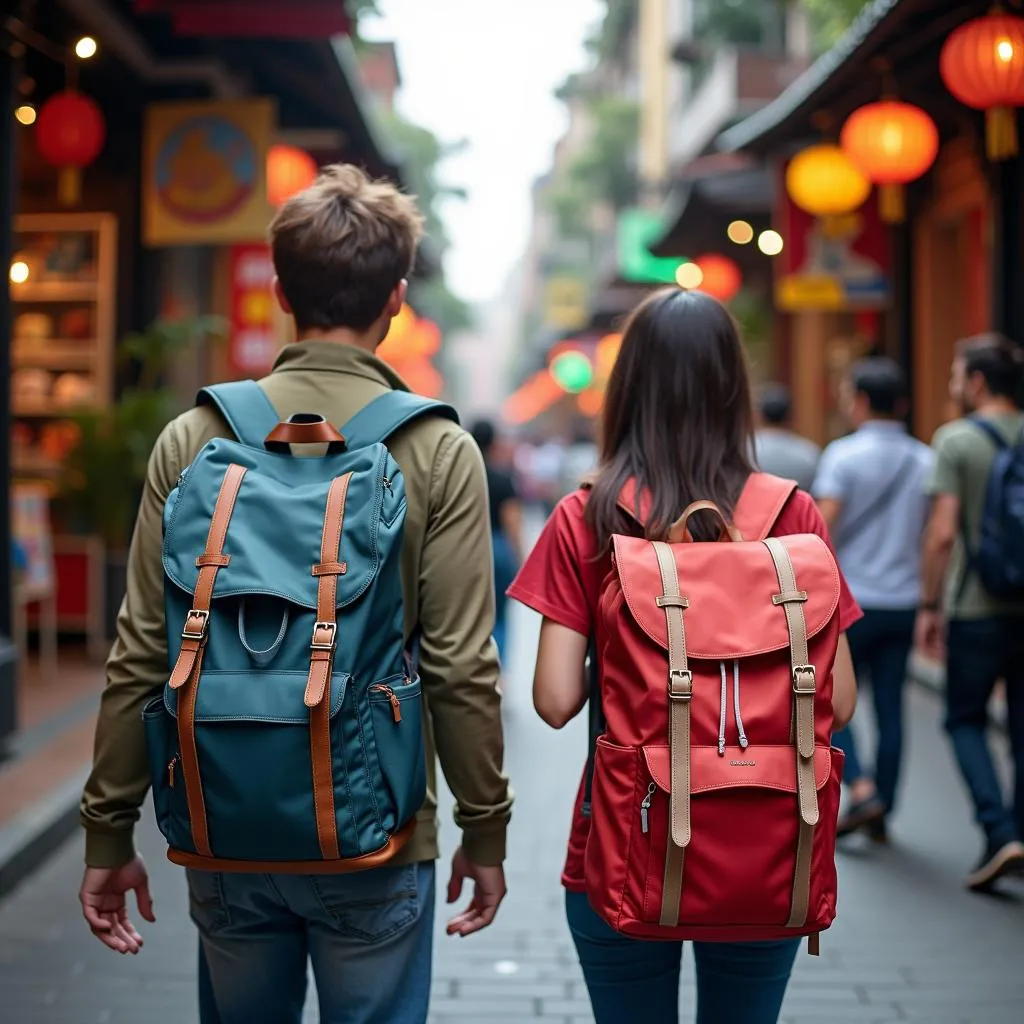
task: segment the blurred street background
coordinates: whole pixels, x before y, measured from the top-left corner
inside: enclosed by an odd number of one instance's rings
[[[468,426],[485,417],[496,429],[491,464],[509,477],[527,509],[526,540],[596,461],[596,424],[626,313],[655,288],[699,288],[726,302],[742,329],[757,383],[781,382],[792,398],[788,428],[820,447],[845,432],[837,390],[850,365],[867,354],[893,357],[909,380],[908,428],[925,442],[952,416],[946,378],[957,339],[991,329],[1024,341],[1024,162],[1016,144],[1024,92],[1024,19],[1015,1],[998,25],[987,20],[987,0],[211,0],[8,0],[0,6],[0,268],[0,424],[0,684],[0,1020],[20,1024],[194,1020],[195,939],[186,917],[183,876],[168,865],[148,813],[140,840],[154,874],[159,919],[139,960],[118,960],[87,935],[75,898],[82,862],[76,814],[146,460],[156,436],[206,382],[263,376],[294,328],[273,302],[266,227],[275,209],[331,162],[352,161],[418,195],[427,228],[405,307],[379,352],[417,392],[451,400]],[[842,848],[840,916],[817,961],[801,956],[783,1016],[789,1022],[1014,1024],[1024,1018],[1024,887],[1011,881],[997,898],[965,894],[960,879],[978,850],[969,807],[941,728],[943,666],[912,660],[909,766],[888,847],[855,840]],[[506,684],[509,768],[517,794],[509,864],[511,896],[493,929],[464,943],[445,939],[440,907],[434,1007],[436,1021],[590,1020],[563,913],[558,877],[586,736],[582,722],[556,736],[536,719],[528,699],[538,622],[520,607],[512,611]],[[1003,700],[995,700],[994,733],[1004,765]]]

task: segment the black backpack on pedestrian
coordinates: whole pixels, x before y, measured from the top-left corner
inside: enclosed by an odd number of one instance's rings
[[[986,433],[996,446],[997,453],[987,481],[978,549],[970,560],[970,567],[976,570],[985,589],[994,597],[1002,599],[1024,599],[1024,437],[1011,446],[992,423],[973,415],[969,420]]]

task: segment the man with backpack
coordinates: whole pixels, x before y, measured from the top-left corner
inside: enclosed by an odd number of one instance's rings
[[[425,1022],[429,996],[437,836],[435,750],[453,794],[463,843],[453,857],[448,902],[457,900],[467,879],[475,886],[470,906],[448,924],[448,934],[467,935],[490,924],[506,891],[502,866],[511,800],[503,759],[486,478],[480,453],[448,408],[410,395],[399,378],[373,355],[403,303],[422,223],[412,199],[350,166],[333,166],[281,208],[271,228],[277,297],[296,322],[298,342],[285,348],[267,379],[204,389],[198,406],[169,424],[154,448],[132,545],[128,582],[98,722],[94,768],[82,801],[87,866],[80,896],[85,917],[95,936],[116,952],[137,954],[143,943],[128,914],[125,893],[134,889],[142,918],[154,920],[147,875],[131,836],[149,785],[172,861],[188,867],[191,913],[201,935],[204,1024],[299,1024],[306,992],[307,962],[312,961],[323,1022]]]
[[[871,357],[853,364],[840,387],[840,408],[855,432],[825,447],[812,491],[835,540],[840,564],[864,617],[849,629],[850,648],[859,679],[870,677],[878,742],[874,771],[863,767],[851,727],[836,732],[833,742],[845,751],[844,780],[849,787],[850,805],[838,823],[840,837],[864,828],[879,842],[886,838],[886,820],[895,804],[903,744],[903,692],[920,590],[920,542],[929,507],[923,487],[933,461],[929,448],[909,435],[901,418],[906,408],[906,386],[901,368],[891,358]]]
[[[970,890],[986,891],[1003,875],[1024,871],[1024,711],[1024,518],[1021,514],[1024,476],[1023,419],[1019,404],[1023,376],[1020,350],[1001,335],[982,335],[959,343],[952,365],[950,395],[964,415],[938,429],[933,441],[936,463],[927,487],[934,502],[924,545],[921,605],[916,624],[916,643],[925,654],[946,662],[946,727],[986,839],[984,853],[965,881]],[[986,738],[989,701],[998,680],[1005,680],[1009,731],[1015,769],[1015,806],[1007,808]]]

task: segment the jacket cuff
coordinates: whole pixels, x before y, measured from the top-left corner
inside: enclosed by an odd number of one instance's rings
[[[116,833],[91,831],[86,829],[85,862],[88,867],[101,868],[118,868],[130,862],[136,855],[133,837],[131,831]]]
[[[501,865],[506,857],[506,841],[507,823],[502,821],[496,822],[484,822],[463,828],[462,848],[468,859],[473,863],[484,867]]]

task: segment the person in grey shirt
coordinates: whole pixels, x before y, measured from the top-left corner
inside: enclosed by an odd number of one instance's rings
[[[755,434],[755,461],[762,471],[796,481],[802,490],[811,491],[820,452],[819,447],[790,429],[791,403],[789,390],[781,384],[774,383],[763,386],[758,396],[759,426]]]
[[[903,747],[903,692],[920,594],[921,543],[930,503],[924,487],[933,462],[931,448],[911,436],[900,418],[906,410],[906,385],[901,368],[891,358],[873,357],[854,364],[840,386],[840,403],[845,417],[856,430],[827,446],[822,455],[812,492],[833,535],[840,565],[865,616],[848,631],[857,679],[870,676],[878,740],[874,772],[862,766],[853,734],[847,727],[834,735],[833,742],[845,752],[844,780],[850,788],[851,805],[838,823],[841,836],[865,827],[874,839],[885,840],[885,819],[894,807]]]

